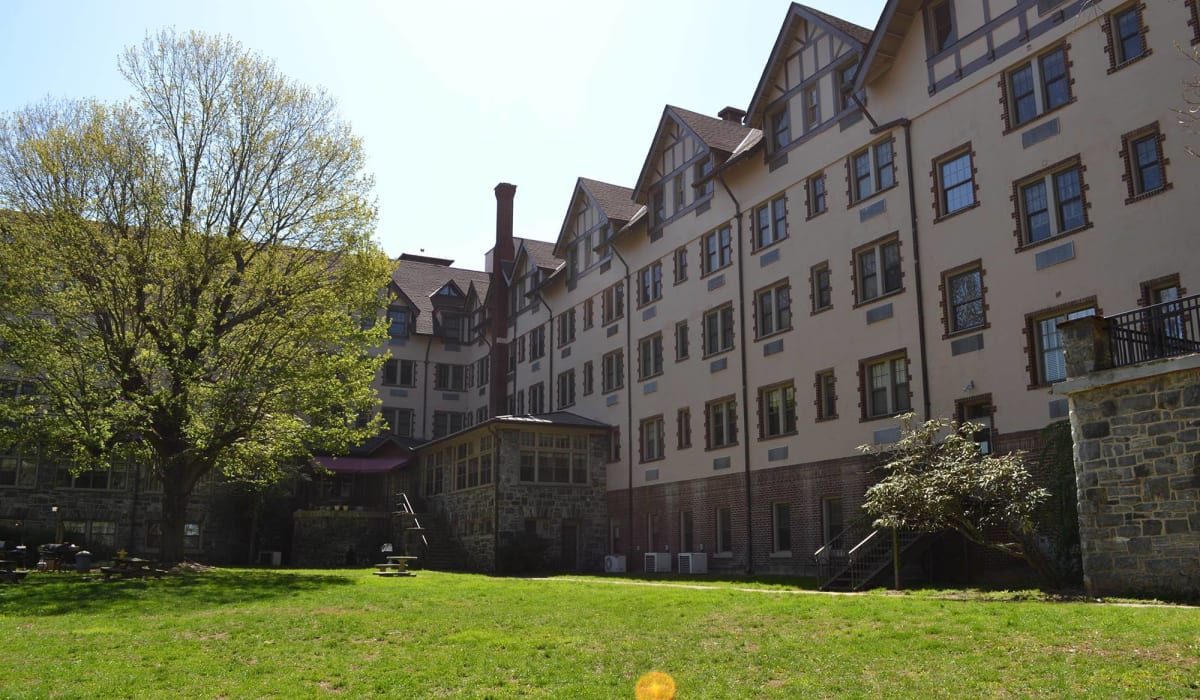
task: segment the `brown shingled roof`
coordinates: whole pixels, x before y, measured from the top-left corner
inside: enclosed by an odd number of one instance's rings
[[[834,28],[844,33],[865,46],[871,41],[872,33],[870,29],[865,28],[843,19],[823,12],[809,6],[797,3],[793,3],[794,6],[802,9],[816,16]]]
[[[477,289],[486,289],[489,279],[487,272],[470,270],[410,260],[400,260],[392,274],[392,279],[396,286],[416,305],[415,332],[419,334],[433,334],[433,305],[430,297],[447,283],[453,281],[465,294],[471,283],[475,283]]]
[[[531,259],[537,267],[552,270],[556,269],[563,260],[554,255],[554,243],[550,242],[524,238],[514,237],[514,246],[519,249],[523,245]]]
[[[587,191],[597,203],[607,218],[612,222],[622,224],[629,222],[637,212],[640,206],[633,199],[633,190],[629,188],[586,178],[580,177],[579,182]]]
[[[733,153],[753,130],[739,123],[712,117],[673,106],[668,106],[669,110],[675,113],[710,149],[720,151],[728,154]]]

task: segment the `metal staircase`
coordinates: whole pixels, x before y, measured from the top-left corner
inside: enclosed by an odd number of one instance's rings
[[[874,582],[886,571],[890,570],[893,560],[893,539],[891,530],[872,527],[870,519],[864,518],[856,521],[829,541],[813,554],[817,562],[821,591],[856,591],[863,590]],[[925,539],[922,533],[902,529],[899,534],[899,548],[902,555]]]
[[[439,519],[428,512],[418,511],[406,493],[401,492],[397,494],[397,510],[393,515],[402,521],[401,550],[404,554],[418,557],[413,566],[417,568],[440,570],[453,570],[460,569],[464,554],[448,534]]]

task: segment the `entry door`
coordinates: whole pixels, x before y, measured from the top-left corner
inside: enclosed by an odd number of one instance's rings
[[[573,571],[578,570],[578,557],[577,553],[578,543],[578,533],[577,526],[572,524],[563,524],[561,528],[561,559],[562,565],[566,570]]]

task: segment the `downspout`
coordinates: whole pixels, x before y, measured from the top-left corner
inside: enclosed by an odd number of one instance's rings
[[[742,308],[739,314],[738,344],[741,369],[742,438],[744,466],[746,522],[746,574],[754,574],[752,489],[751,476],[751,450],[750,443],[751,435],[749,423],[750,407],[748,396],[748,378],[746,321],[745,304],[741,303]],[[744,250],[742,212],[741,205],[722,175],[716,176],[735,206],[735,214],[737,225],[737,269],[739,281],[738,288],[739,298],[743,303],[746,297],[744,265]]]
[[[424,365],[423,397],[422,402],[422,436],[429,436],[428,428],[429,410],[429,404],[428,399],[430,382],[429,379],[429,358],[434,337],[430,336],[427,338]]]
[[[553,369],[555,348],[554,342],[555,332],[554,324],[555,318],[550,306],[546,301],[541,292],[541,284],[535,291],[536,297],[544,307],[548,314],[547,326],[546,355],[548,359],[548,377],[546,381],[546,386],[551,398],[556,399],[557,384]],[[546,402],[543,396],[544,402],[550,404],[544,408],[554,408],[554,402]]]
[[[625,287],[624,294],[625,310],[624,308],[626,344],[624,363],[624,380],[626,392],[627,422],[628,433],[625,437],[627,457],[627,496],[628,500],[627,517],[627,548],[632,548],[634,540],[633,453],[632,437],[635,433],[632,423],[633,419],[632,392],[632,377],[631,368],[633,364],[631,341],[631,311],[630,298],[632,294],[629,264],[610,241],[609,249],[617,258],[624,268],[624,276],[621,281]],[[627,562],[627,570],[632,570],[633,562]]]
[[[869,132],[873,135],[887,131],[897,126],[902,127],[904,132],[906,169],[909,210],[913,244],[913,258],[918,327],[919,359],[923,399],[923,419],[927,421],[932,417],[925,317],[925,306],[923,300],[923,278],[921,272],[918,217],[916,208],[915,185],[912,153],[911,120],[902,117],[881,125],[877,123],[858,96],[851,95],[873,127]]]

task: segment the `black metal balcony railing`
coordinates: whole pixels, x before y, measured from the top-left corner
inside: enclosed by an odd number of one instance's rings
[[[1198,294],[1107,317],[1109,329],[1113,366],[1120,367],[1156,359],[1200,352],[1200,294]]]

